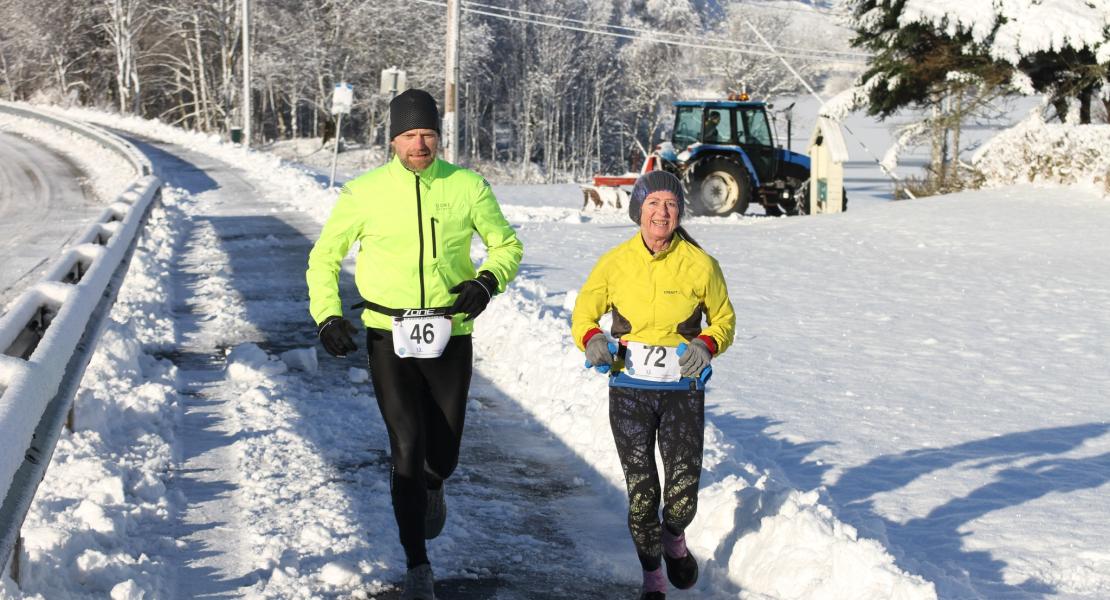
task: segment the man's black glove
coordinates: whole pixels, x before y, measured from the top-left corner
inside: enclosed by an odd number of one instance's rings
[[[498,287],[498,283],[496,277],[488,271],[481,271],[476,278],[464,281],[451,288],[448,292],[459,295],[450,309],[451,314],[464,313],[468,316],[463,320],[471,320],[477,317],[487,306]]]
[[[317,332],[319,338],[326,351],[333,356],[343,358],[348,354],[356,351],[357,347],[352,337],[358,330],[347,319],[334,315],[329,317],[319,325]]]

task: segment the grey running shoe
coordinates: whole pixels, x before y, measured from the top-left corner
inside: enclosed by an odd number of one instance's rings
[[[429,564],[422,564],[407,571],[402,596],[402,600],[435,600],[434,587],[434,579],[432,570]]]
[[[445,524],[447,516],[447,508],[445,500],[445,485],[441,485],[440,489],[427,489],[427,501],[425,517],[425,538],[429,540],[437,537],[441,532]]]

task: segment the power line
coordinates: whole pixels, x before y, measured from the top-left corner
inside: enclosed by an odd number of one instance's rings
[[[805,60],[837,60],[847,62],[857,62],[844,57],[831,56],[831,54],[814,52],[806,54],[791,52],[774,52],[729,46],[690,42],[679,39],[663,39],[647,37],[648,32],[654,36],[675,36],[680,35],[644,30],[637,30],[643,34],[630,34],[608,31],[597,28],[611,26],[592,23],[587,26],[569,25],[500,13],[481,10],[464,5],[461,9],[466,12],[495,18],[554,28],[619,38],[667,45],[769,57],[786,57]],[[418,3],[442,7],[446,6],[445,2],[434,0],[414,0]],[[558,19],[558,17],[545,16],[549,18]]]
[[[814,7],[807,9],[796,7],[784,6],[764,1],[742,0],[736,0],[736,4],[743,4],[757,6],[768,9],[807,14],[814,14],[814,13],[838,17],[848,16],[852,13],[845,11],[840,11],[824,10]]]
[[[773,57],[779,59],[816,99],[823,105],[825,101],[793,67],[787,62],[786,58],[814,59],[816,60],[833,58],[827,54],[823,55],[815,54],[803,55],[779,52],[777,48],[771,45],[747,19],[743,19],[746,24],[770,51],[764,51],[690,43],[679,40],[654,39],[646,37],[641,33],[650,33],[656,36],[675,36],[679,34],[671,34],[572,20],[590,26],[583,27],[540,21],[535,19],[491,12],[463,6],[462,10],[475,14],[519,22],[568,30],[633,40],[641,40],[659,44],[715,50],[744,54]],[[893,173],[886,169],[878,159],[862,141],[845,124],[841,124],[848,132],[879,165],[884,172],[897,182],[899,178]],[[596,27],[619,28],[636,32],[636,35],[606,31]],[[415,0],[417,3],[445,7],[447,2],[432,0]],[[564,18],[523,11],[517,13],[555,20],[559,20]],[[505,12],[512,10],[467,1],[467,5],[484,7]]]
[[[586,26],[633,32],[656,36],[675,38],[681,41],[689,36],[683,34],[611,24],[606,24],[530,11],[520,9],[495,6],[467,0],[463,5],[478,7],[483,9],[499,11],[554,21],[560,21],[576,23]],[[873,54],[864,52],[830,50],[784,45],[776,48],[780,48],[818,54],[839,55],[857,58],[870,58]],[[703,36],[697,38],[709,42],[715,42],[732,46],[744,46],[762,48],[761,44],[737,41],[728,39]]]

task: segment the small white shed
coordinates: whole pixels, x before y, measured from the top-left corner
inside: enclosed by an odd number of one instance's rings
[[[817,119],[816,125],[809,141],[808,148],[811,164],[811,176],[809,189],[810,214],[844,212],[844,164],[848,159],[848,154],[839,123],[827,117],[822,116]]]

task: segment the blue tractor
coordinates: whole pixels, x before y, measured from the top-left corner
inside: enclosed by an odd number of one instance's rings
[[[745,213],[752,202],[760,204],[768,215],[795,215],[809,213],[810,160],[807,156],[776,145],[765,102],[748,101],[746,95],[723,101],[675,101],[675,119],[671,139],[659,145],[647,162],[659,161],[645,168],[659,168],[672,172],[684,182],[691,212],[703,215],[726,215],[733,212]]]
[[[766,102],[749,101],[744,93],[721,101],[674,101],[675,116],[671,139],[658,144],[644,162],[641,172],[660,169],[676,174],[684,184],[689,209],[693,214],[723,216],[734,212],[744,214],[753,202],[762,205],[765,214],[773,216],[809,214],[810,158],[776,145]],[[593,186],[584,186],[585,202],[620,204],[626,194],[619,189],[635,182],[635,176],[597,176]]]

